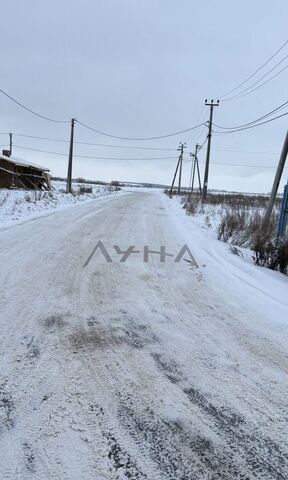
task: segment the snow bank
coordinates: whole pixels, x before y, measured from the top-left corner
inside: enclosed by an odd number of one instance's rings
[[[244,304],[249,305],[260,315],[261,320],[257,322],[257,328],[263,332],[264,325],[269,329],[272,323],[277,330],[284,326],[287,328],[287,289],[288,281],[287,277],[279,272],[271,270],[265,267],[260,267],[253,264],[250,250],[238,247],[243,255],[233,255],[230,245],[218,240],[215,228],[217,222],[209,227],[206,223],[205,212],[197,216],[186,215],[185,210],[179,199],[172,200],[165,196],[164,201],[172,216],[176,227],[181,235],[191,247],[192,252],[201,268],[205,268],[207,285],[214,290],[219,291],[219,297],[225,293],[228,301],[233,301],[236,306]],[[247,318],[247,322],[253,321],[256,328],[256,317],[251,314],[251,318]],[[281,342],[281,334],[277,341]]]
[[[61,181],[52,181],[53,191],[47,192],[0,189],[0,226],[8,226],[24,220],[28,218],[38,217],[50,212],[73,206],[77,204],[94,200],[98,198],[112,194],[108,186],[77,183],[73,183],[74,194],[66,194],[66,183]],[[92,193],[80,193],[80,187],[92,187]]]

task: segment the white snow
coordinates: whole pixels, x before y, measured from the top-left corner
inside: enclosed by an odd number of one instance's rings
[[[50,172],[50,170],[48,167],[44,167],[34,163],[32,163],[25,159],[23,159],[17,156],[11,155],[12,156],[8,156],[1,154],[0,153],[0,158],[6,160],[15,164],[15,165],[22,166],[27,166],[36,167],[36,168],[41,170],[42,171]]]
[[[75,194],[66,194],[66,183],[62,181],[52,181],[53,190],[51,192],[37,191],[19,189],[15,190],[5,189],[0,189],[0,226],[6,227],[31,218],[36,218],[40,216],[85,202],[90,201],[116,193],[118,194],[121,192],[114,192],[110,191],[107,185],[84,184],[75,182],[72,186]],[[79,194],[79,190],[81,186],[92,187],[92,193]]]
[[[177,202],[158,192],[136,191],[88,202],[4,229],[0,233],[0,452],[0,477],[6,479],[124,480],[128,478],[135,480],[201,480],[242,478],[285,479],[288,465],[287,421],[288,316],[287,277],[255,266],[246,260],[231,254],[227,245],[216,240],[209,229],[201,227]],[[159,251],[162,244],[174,256],[161,263],[159,254],[151,253],[148,262],[142,261],[145,244],[153,251]],[[175,264],[175,256],[184,244],[188,245],[199,267],[184,260]],[[114,261],[107,262],[98,250],[85,268],[85,262],[100,239]],[[121,262],[114,245],[124,251],[133,245],[137,253],[131,253],[126,262]]]

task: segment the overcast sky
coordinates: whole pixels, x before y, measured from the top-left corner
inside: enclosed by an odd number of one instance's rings
[[[1,3],[1,88],[29,107],[49,117],[66,120],[73,117],[102,131],[125,137],[147,137],[160,135],[185,129],[208,119],[208,107],[203,107],[205,98],[216,100],[251,74],[288,39],[287,29],[288,7],[287,0],[198,1],[188,0],[51,0],[11,0]],[[176,162],[177,150],[180,141],[187,143],[187,160],[196,141],[203,142],[207,133],[206,128],[167,139],[135,142],[121,141],[96,134],[76,124],[75,140],[81,142],[166,148],[175,150],[147,150],[75,145],[75,154],[99,157],[113,157],[128,160],[106,160],[74,158],[73,175],[92,179],[141,181],[171,183]],[[235,134],[215,135],[212,140],[211,166],[209,184],[211,188],[245,191],[265,192],[270,190],[275,169],[271,168],[277,164],[287,127],[287,116],[263,126]],[[288,69],[274,80],[250,95],[234,101],[221,102],[215,110],[214,123],[225,126],[232,126],[250,122],[281,104],[287,99]],[[31,115],[0,94],[0,131],[63,139],[69,139],[69,125],[51,123]],[[66,176],[67,156],[32,152],[14,146],[14,154],[49,167],[54,175]],[[67,154],[68,144],[14,136],[15,145]],[[288,53],[288,44],[259,76],[271,68]],[[184,172],[184,184],[189,182],[190,162],[186,162]],[[205,155],[204,148],[199,156],[202,172]],[[150,157],[174,157],[170,159],[146,160]],[[0,140],[4,145],[8,140],[8,135],[1,135]],[[243,166],[221,166],[221,162]],[[256,169],[245,165],[260,165]]]

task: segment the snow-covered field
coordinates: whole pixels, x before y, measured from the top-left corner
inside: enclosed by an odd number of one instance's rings
[[[203,230],[207,230],[207,235],[212,239],[217,239],[226,242],[232,254],[239,255],[249,261],[255,263],[255,252],[252,247],[257,244],[258,234],[265,214],[266,199],[262,194],[257,200],[257,195],[246,195],[247,199],[245,200],[245,195],[235,194],[239,197],[236,201],[232,201],[233,194],[228,195],[227,199],[224,194],[222,203],[221,200],[221,194],[217,192],[214,199],[212,194],[206,203],[202,203],[199,197],[192,197],[191,203],[187,202],[187,196],[178,197],[174,196],[174,201],[179,203],[185,210],[186,214],[190,216],[193,223]],[[280,214],[280,208],[281,204],[279,200],[275,204],[270,222],[270,228],[269,233],[266,238],[266,242],[273,242],[275,238],[275,232]],[[264,239],[261,246],[265,245]]]
[[[72,186],[74,194],[66,194],[66,183],[61,181],[52,181],[53,190],[50,192],[46,192],[19,190],[0,189],[0,227],[15,224],[15,222],[23,221],[28,218],[36,218],[46,213],[58,210],[84,202],[90,201],[111,194],[108,186],[84,184],[75,182]],[[83,186],[92,188],[92,193],[88,193],[80,194],[79,190]]]
[[[48,480],[143,480],[286,479],[288,470],[287,413],[288,319],[287,277],[276,272],[254,266],[251,262],[230,253],[228,245],[216,240],[212,228],[201,224],[199,218],[187,216],[179,203],[158,192],[132,191],[124,195],[105,197],[0,230],[0,322],[1,340],[0,363],[0,477],[4,479]],[[148,253],[148,261],[144,262],[145,245],[154,252],[165,246],[168,255],[162,263],[158,253]],[[178,263],[174,258],[186,243],[198,266],[187,255]],[[94,248],[100,240],[110,261]],[[133,245],[135,251],[123,262],[123,252]]]

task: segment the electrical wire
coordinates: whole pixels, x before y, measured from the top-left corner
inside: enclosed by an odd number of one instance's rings
[[[286,66],[274,75],[268,79],[264,82],[253,89],[247,92],[237,96],[228,98],[226,99],[221,99],[223,100],[221,101],[236,100],[252,93],[256,91],[271,81],[279,75],[285,70],[288,68],[288,65],[286,65]]]
[[[197,118],[196,124],[198,124],[203,121],[205,115],[204,108],[205,110],[205,105],[203,105],[200,112],[198,117]],[[192,135],[189,142],[194,143],[195,139],[197,135],[197,130],[195,130]],[[203,114],[204,112],[204,116]]]
[[[248,77],[240,83],[236,85],[233,89],[227,92],[219,98],[222,99],[227,96],[234,92],[239,88],[249,81],[251,79],[269,63],[288,43],[288,40],[284,42],[280,47],[273,55],[269,57],[267,61],[263,64],[255,71]]]
[[[175,160],[175,156],[163,157],[151,157],[141,158],[111,157],[102,157],[85,155],[81,155],[75,154],[74,157],[90,159],[105,160],[133,161],[137,161],[160,160],[166,160],[171,159]],[[14,147],[26,150],[55,155],[59,156],[63,156],[67,157],[66,153],[50,151],[43,150],[22,146],[18,145],[14,145]]]
[[[79,121],[80,120],[76,120],[78,124],[92,131],[105,136],[122,140],[133,141],[143,141],[161,139],[179,135],[196,129],[200,127],[202,124],[197,125],[184,130],[179,131],[163,135],[156,136],[152,137],[123,137],[100,131]]]
[[[175,151],[178,149],[174,148],[151,147],[139,146],[117,145],[88,142],[74,141],[74,144],[93,146],[105,147],[130,149],[143,150],[149,150],[170,151]],[[15,136],[36,139],[56,142],[67,143],[71,142],[69,140],[46,137],[36,136],[16,133],[12,135]]]
[[[277,167],[275,166],[260,165],[246,164],[242,164],[215,162],[210,162],[210,165],[221,166],[241,167],[254,168],[267,168],[274,169]],[[198,160],[199,163],[204,165],[206,161],[202,160]],[[191,160],[188,159],[184,161],[187,163]]]
[[[207,142],[208,141],[208,137],[206,137],[203,143],[199,146],[198,151],[200,151],[204,146]]]
[[[75,154],[74,156],[77,158],[82,158],[102,160],[108,160],[131,161],[137,161],[160,160],[168,160],[172,159],[175,160],[175,156],[171,157],[159,157],[137,158],[126,158],[104,157],[89,156],[83,155],[79,155]],[[211,162],[211,165],[222,166],[242,167],[261,168],[275,168],[275,166],[259,165],[243,164],[227,163]],[[64,153],[47,151],[24,147],[25,146],[14,145],[14,147],[27,150],[50,154],[64,156],[68,155]],[[185,162],[189,163],[190,159],[189,158],[185,158]],[[205,161],[199,160],[199,163],[205,163]]]
[[[207,123],[209,123],[207,122],[205,123],[204,123],[202,128],[198,136],[196,137],[195,142],[198,143],[204,132],[207,127]],[[207,139],[207,135],[205,135],[205,140]]]
[[[122,148],[144,150],[150,150],[175,151],[175,148],[150,147],[141,146],[121,145],[107,144],[88,142],[74,141],[75,144],[91,146],[95,146],[117,148]],[[231,130],[237,129],[246,126],[250,125],[259,121],[286,107],[288,104],[288,100],[282,104],[266,114],[248,123],[237,126],[230,127],[226,127],[215,124],[212,125],[217,128]],[[56,138],[38,136],[18,133],[15,133],[14,136],[20,136],[18,137],[37,139],[41,140],[58,142],[65,143],[69,143],[69,140]],[[202,125],[203,127],[198,138],[200,138],[206,126],[206,124],[201,123],[198,128]],[[0,134],[5,135],[9,133],[0,133]]]
[[[95,129],[95,128],[83,123],[78,120],[75,120],[78,124],[96,133],[112,138],[123,140],[135,141],[142,140],[150,140],[166,138],[179,135],[196,129],[202,125],[202,124],[191,127],[187,129],[163,135],[156,136],[143,138],[123,137],[115,135]],[[58,123],[70,123],[70,120],[59,120],[53,119],[36,112],[23,104],[10,95],[6,92],[0,88],[0,93],[1,93],[22,108],[36,116],[51,122]]]
[[[255,124],[245,127],[236,129],[234,130],[225,131],[223,132],[213,131],[213,133],[218,134],[226,134],[233,133],[241,131],[246,130],[253,128],[255,128],[264,124],[269,123],[277,119],[285,116],[288,115],[288,111],[271,119]]]
[[[281,153],[279,152],[269,152],[259,151],[241,150],[225,148],[221,148],[215,147],[214,146],[213,151],[217,151],[231,153],[237,153],[248,154],[252,154],[271,155],[278,155]]]
[[[58,123],[68,123],[71,121],[69,120],[61,120],[53,119],[38,113],[29,108],[11,96],[6,92],[4,90],[0,89],[0,93],[1,93],[19,106],[28,111],[34,115],[38,117],[46,120],[51,122]]]
[[[261,168],[266,168],[275,169],[276,167],[277,166],[258,165],[244,164],[224,163],[214,162],[210,162],[210,166],[214,166],[212,165],[219,166],[229,166],[236,167]],[[203,161],[198,161],[201,163],[206,163]]]
[[[288,104],[288,100],[282,104],[277,107],[276,108],[260,117],[257,118],[252,121],[245,124],[237,125],[239,126],[228,127],[220,126],[214,123],[212,124],[217,128],[218,128],[226,130],[232,130],[244,127],[249,126],[258,122],[270,116],[276,112],[281,110],[285,108]]]

